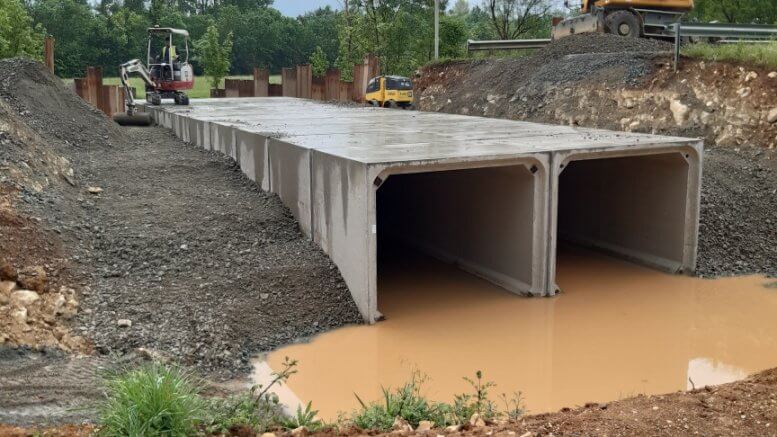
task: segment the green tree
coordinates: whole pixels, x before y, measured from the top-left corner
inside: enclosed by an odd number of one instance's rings
[[[230,63],[230,59],[232,48],[232,40],[233,36],[230,31],[224,39],[220,38],[219,31],[215,25],[210,25],[202,39],[198,41],[197,46],[200,62],[206,75],[210,76],[210,83],[212,88],[218,88],[222,79],[229,73]]]
[[[40,60],[42,57],[44,30],[40,24],[33,26],[33,22],[20,0],[0,0],[0,58],[22,56]]]
[[[704,22],[715,21],[744,24],[777,24],[777,1],[773,0],[696,0],[694,10],[689,14],[691,19]]]
[[[316,46],[316,48],[310,57],[309,61],[311,65],[312,73],[313,77],[321,77],[325,75],[329,65],[326,55],[323,50],[320,46]]]

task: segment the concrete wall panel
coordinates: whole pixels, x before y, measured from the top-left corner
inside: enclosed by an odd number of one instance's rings
[[[311,236],[311,184],[310,149],[301,147],[275,139],[270,138],[267,142],[267,151],[269,158],[270,191],[278,194],[283,202],[297,219],[303,232],[307,235]]]
[[[235,130],[234,126],[218,123],[214,123],[212,126],[213,137],[212,135],[213,150],[218,151],[227,156],[231,157],[237,161],[238,160],[237,153],[235,146],[235,140],[234,136]]]
[[[374,219],[374,209],[370,209],[371,184],[367,181],[367,166],[317,151],[311,151],[312,161],[312,204],[313,214],[312,233],[314,241],[328,254],[339,268],[355,302],[365,320],[373,322],[379,318],[375,277],[371,275],[370,265],[375,261],[374,245],[369,241],[374,238],[370,222]]]
[[[263,190],[269,190],[269,173],[268,169],[269,165],[266,144],[266,136],[257,133],[240,130],[235,130],[235,141],[238,152],[240,168],[247,177],[260,185]]]

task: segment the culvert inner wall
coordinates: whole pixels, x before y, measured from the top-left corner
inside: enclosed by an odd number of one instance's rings
[[[381,186],[377,193],[378,246],[390,239],[473,273],[516,293],[528,294],[535,290],[533,272],[535,250],[535,199],[536,193],[535,174],[524,165],[506,166],[395,175],[389,177]]]
[[[689,181],[691,169],[689,161],[680,153],[577,160],[568,162],[560,175],[558,182],[558,240],[603,250],[657,268],[673,272],[683,271],[687,260],[686,237],[695,231],[692,220],[693,196],[689,196],[691,188]]]
[[[145,107],[159,124],[171,129],[181,138],[203,148],[221,152],[235,159],[247,176],[280,197],[299,221],[301,230],[321,246],[338,267],[355,301],[366,321],[374,323],[379,317],[377,306],[377,181],[403,174],[508,166],[532,161],[540,169],[534,175],[532,265],[516,267],[507,257],[525,257],[525,249],[479,246],[477,238],[469,236],[467,250],[452,254],[463,267],[467,259],[488,267],[494,279],[504,272],[510,272],[513,286],[525,281],[527,267],[531,270],[532,295],[555,295],[555,253],[557,238],[558,163],[567,160],[579,160],[581,155],[649,155],[664,152],[695,151],[687,180],[686,223],[683,237],[684,251],[683,269],[692,270],[695,262],[702,143],[693,139],[559,126],[447,114],[335,106],[294,98],[241,98],[237,99],[195,99],[189,107]],[[489,223],[474,230],[495,241],[505,228],[499,218],[489,218]],[[481,190],[481,195],[473,197],[473,202],[489,200],[487,190]],[[660,252],[660,258],[674,260],[675,253]],[[666,238],[675,238],[676,233],[668,232]],[[509,210],[517,219],[519,211]],[[515,192],[519,199],[526,193]],[[504,259],[496,254],[504,250]]]

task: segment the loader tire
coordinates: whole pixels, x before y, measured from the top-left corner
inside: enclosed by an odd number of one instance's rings
[[[619,10],[607,15],[605,22],[608,33],[626,37],[630,37],[637,38],[641,36],[641,27],[639,18],[632,12],[625,10]]]

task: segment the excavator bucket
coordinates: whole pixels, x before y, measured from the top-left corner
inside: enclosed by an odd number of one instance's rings
[[[121,112],[113,115],[113,120],[120,125],[125,126],[149,126],[154,122],[149,113],[141,112],[136,112],[130,115],[126,112]]]
[[[588,14],[584,14],[582,15],[566,19],[559,22],[559,23],[552,27],[551,37],[554,41],[570,35],[581,33],[605,33],[605,28],[603,22],[598,15]]]

